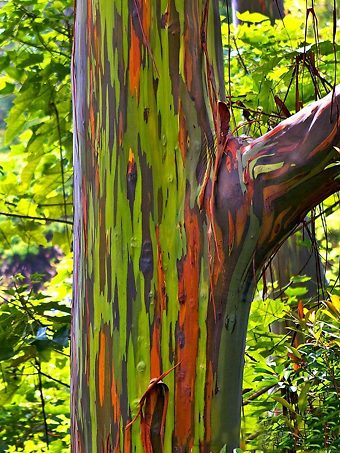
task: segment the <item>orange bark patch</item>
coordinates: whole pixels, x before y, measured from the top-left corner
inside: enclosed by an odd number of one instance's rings
[[[264,1],[265,0],[259,0],[259,4],[262,11],[263,12],[267,11],[266,10],[266,5]]]
[[[333,141],[335,136],[338,131],[340,123],[340,117],[336,123],[335,123],[334,127],[326,138],[319,144],[315,148],[309,155],[308,158],[310,159],[320,152],[321,150],[325,149],[331,145]]]
[[[105,349],[106,345],[105,343],[106,339],[105,335],[103,331],[101,331],[100,334],[99,350],[98,365],[98,385],[99,397],[100,405],[103,406],[104,400],[105,378]]]
[[[161,334],[159,322],[155,322],[153,326],[152,340],[151,355],[151,376],[155,376],[159,374],[161,369],[160,347]]]
[[[263,188],[263,197],[265,209],[263,218],[262,220],[261,229],[258,241],[259,245],[263,244],[269,240],[273,240],[273,233],[274,223],[278,224],[278,219],[276,214],[274,210],[275,206],[275,202],[278,197],[283,193],[289,190],[289,187],[291,184],[290,180],[286,182],[278,185],[271,185]],[[282,212],[280,215],[282,219]]]
[[[179,278],[178,298],[179,296],[180,307],[177,336],[177,358],[181,362],[176,374],[175,433],[179,445],[187,445],[189,450],[193,444],[194,434],[191,430],[193,424],[195,392],[196,365],[198,346],[199,327],[198,316],[198,297],[200,261],[200,248],[201,250],[199,225],[197,215],[187,207],[185,213],[185,226],[187,238],[187,253],[184,259],[182,272]]]
[[[184,64],[185,74],[186,83],[188,87],[188,88],[190,92],[192,88],[193,72],[193,66],[192,57],[188,50],[185,50]],[[188,49],[187,45],[185,45],[185,48]]]
[[[143,29],[145,36],[146,40],[149,40],[150,32],[151,12],[150,4],[151,4],[150,0],[143,0]]]
[[[155,310],[153,328],[152,336],[151,357],[151,376],[156,376],[160,375],[161,367],[161,354],[160,350],[161,334],[161,323],[163,311],[166,309],[166,294],[165,277],[163,265],[162,252],[160,244],[159,230],[159,226],[157,224],[156,229],[157,251],[157,289]]]
[[[264,244],[267,240],[271,234],[273,226],[274,220],[274,211],[267,213],[267,215],[265,216],[261,225],[260,235],[258,241],[259,244]]]
[[[130,429],[126,429],[125,431],[124,429],[124,447],[123,451],[128,453],[129,452],[131,451],[131,431]]]
[[[94,113],[93,100],[92,96],[90,96],[89,107],[89,123],[91,134],[91,138],[94,139],[95,137],[95,117]],[[89,92],[92,93],[93,87],[93,75],[92,68],[90,65],[89,76]],[[94,153],[94,148],[92,150]]]
[[[289,208],[287,208],[276,216],[275,218],[275,222],[274,222],[271,234],[270,241],[274,241],[276,236],[278,235],[282,228],[282,224],[287,217],[286,218],[288,211],[289,213]]]
[[[111,378],[111,399],[114,415],[114,422],[116,426],[116,433],[117,433],[115,441],[114,449],[114,453],[119,453],[120,451],[120,435],[119,437],[120,431],[119,427],[120,423],[120,405],[119,396],[115,379],[114,369],[112,365]]]
[[[248,216],[249,216],[249,208],[248,204],[243,204],[238,210],[236,216],[236,246],[239,247],[241,243],[245,229],[246,224]]]
[[[300,300],[298,302],[298,315],[300,320],[304,319],[304,309],[303,302],[304,301]]]
[[[213,288],[217,283],[218,278],[223,268],[224,263],[225,259],[223,247],[223,237],[221,228],[215,222],[213,225],[211,236],[214,236],[208,238],[210,242],[209,249],[213,244],[215,248],[214,257],[213,255],[213,251],[210,249],[209,259],[212,259],[211,268],[211,278],[211,284]]]
[[[129,152],[128,163],[131,164],[133,164],[135,162],[133,150],[130,147]]]
[[[93,45],[94,55],[96,63],[96,69],[100,71],[101,65],[100,46],[100,36],[98,36],[98,32],[99,32],[97,27],[93,27]]]
[[[186,154],[187,136],[187,132],[186,127],[185,118],[183,113],[181,100],[180,99],[179,106],[179,127],[178,140],[183,162],[185,161]]]
[[[135,95],[138,97],[139,93],[140,73],[141,63],[141,59],[140,42],[138,37],[136,33],[131,18],[130,20],[130,40],[129,63],[129,72],[130,90],[131,96]]]
[[[128,165],[127,170],[127,174],[130,175],[134,173],[136,173],[136,165],[135,161],[134,154],[131,148],[129,150]]]
[[[87,32],[89,37],[90,37],[93,29],[92,18],[92,0],[87,0]]]

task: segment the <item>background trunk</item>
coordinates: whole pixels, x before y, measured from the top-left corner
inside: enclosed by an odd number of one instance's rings
[[[104,451],[188,452],[193,450],[218,452],[225,444],[228,452],[238,446],[244,347],[249,309],[257,276],[264,262],[308,210],[338,188],[332,163],[336,154],[331,145],[337,140],[336,110],[330,115],[330,98],[302,111],[250,145],[228,135],[228,112],[218,101],[224,98],[223,66],[217,1],[170,2],[165,6],[159,1],[80,0],[77,4],[73,76],[75,145],[74,158],[75,182],[74,293],[72,339],[72,451]],[[212,143],[216,149],[214,162],[209,162],[207,149]],[[134,415],[139,415],[134,424],[129,424]]]
[[[273,21],[284,17],[284,0],[232,0],[233,16],[234,20],[237,24],[238,21],[236,17],[236,11],[242,13],[247,11],[254,12],[258,12],[267,16]]]

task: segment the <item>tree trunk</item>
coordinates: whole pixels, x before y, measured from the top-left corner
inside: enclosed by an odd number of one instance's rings
[[[299,297],[296,309],[296,317],[303,317],[303,307],[308,309],[324,296],[324,289],[326,282],[325,269],[315,244],[314,247],[301,244],[302,237],[309,238],[310,233],[308,228],[301,224],[302,230],[288,237],[271,261],[265,272],[265,280],[271,283],[278,282],[278,287],[270,292],[269,297],[273,299],[285,297],[284,290],[289,285],[293,276],[305,276],[311,279],[302,284],[306,289],[306,293]],[[292,345],[297,348],[299,344],[304,343],[304,337],[302,333],[294,330],[294,323],[288,319],[275,321],[271,325],[271,331],[278,334],[285,334],[291,337]]]
[[[235,12],[237,11],[241,13],[248,11],[252,12],[257,12],[270,17],[273,22],[276,19],[282,19],[284,16],[284,0],[232,0],[233,16],[234,22],[238,22]]]
[[[249,309],[257,277],[266,259],[302,218],[309,209],[339,188],[337,168],[332,164],[338,152],[331,146],[338,141],[337,112],[338,92],[331,107],[331,96],[303,110],[264,136],[248,144],[228,133],[228,112],[224,103],[224,88],[218,1],[167,2],[153,1],[78,0],[76,13],[73,82],[75,143],[74,147],[75,213],[74,252],[75,256],[72,343],[72,452],[143,452],[218,452],[225,445],[228,452],[239,445],[239,436],[243,358]]]

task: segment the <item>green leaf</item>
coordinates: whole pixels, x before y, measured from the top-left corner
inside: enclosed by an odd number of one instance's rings
[[[5,136],[5,143],[8,144],[12,142],[15,138],[17,138],[24,129],[26,124],[26,118],[23,113],[19,113],[17,109],[12,109],[6,121],[7,122],[7,126]]]
[[[69,340],[70,330],[68,325],[66,326],[64,326],[57,331],[53,337],[53,341],[58,344],[65,347],[68,346]]]
[[[299,350],[290,345],[288,347],[287,345],[287,350],[295,356],[300,359],[302,358],[301,354],[300,354]]]
[[[14,92],[15,86],[13,83],[5,82],[5,86],[0,90],[0,95],[5,95],[12,94]]]
[[[308,289],[305,287],[296,287],[290,286],[283,292],[289,297],[295,297],[302,296],[308,293]]]
[[[6,404],[10,403],[12,399],[17,391],[19,385],[12,380],[11,381],[5,383],[5,389],[0,392],[0,407],[2,407]]]
[[[306,409],[308,401],[308,393],[310,389],[312,384],[308,382],[306,383],[305,383],[301,391],[300,392],[298,399],[298,407],[301,413],[304,413]]]
[[[23,59],[17,66],[17,67],[22,68],[24,68],[28,66],[32,66],[38,63],[40,63],[44,61],[44,54],[42,53],[28,53],[28,54],[27,58]]]
[[[7,360],[15,355],[16,353],[13,349],[11,345],[6,343],[7,342],[1,342],[0,345],[0,361]]]
[[[296,413],[294,407],[289,403],[282,397],[275,395],[271,395],[271,398],[278,402],[289,410],[290,412],[295,413]]]
[[[251,13],[248,11],[247,11],[243,13],[237,12],[236,15],[239,20],[243,22],[252,23],[260,23],[264,21],[269,21],[269,18],[266,16],[259,13]]]

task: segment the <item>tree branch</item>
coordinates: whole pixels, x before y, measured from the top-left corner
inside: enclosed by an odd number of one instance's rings
[[[263,256],[273,249],[274,245],[283,240],[299,222],[303,219],[307,212],[340,188],[339,167],[340,169],[339,154],[336,147],[340,140],[340,84],[334,91],[324,98],[311,104],[296,114],[281,123],[271,131],[241,148],[243,171],[243,178],[247,191],[253,194],[252,199],[254,213],[260,221],[261,227],[258,243],[258,252],[259,260],[263,262]]]

